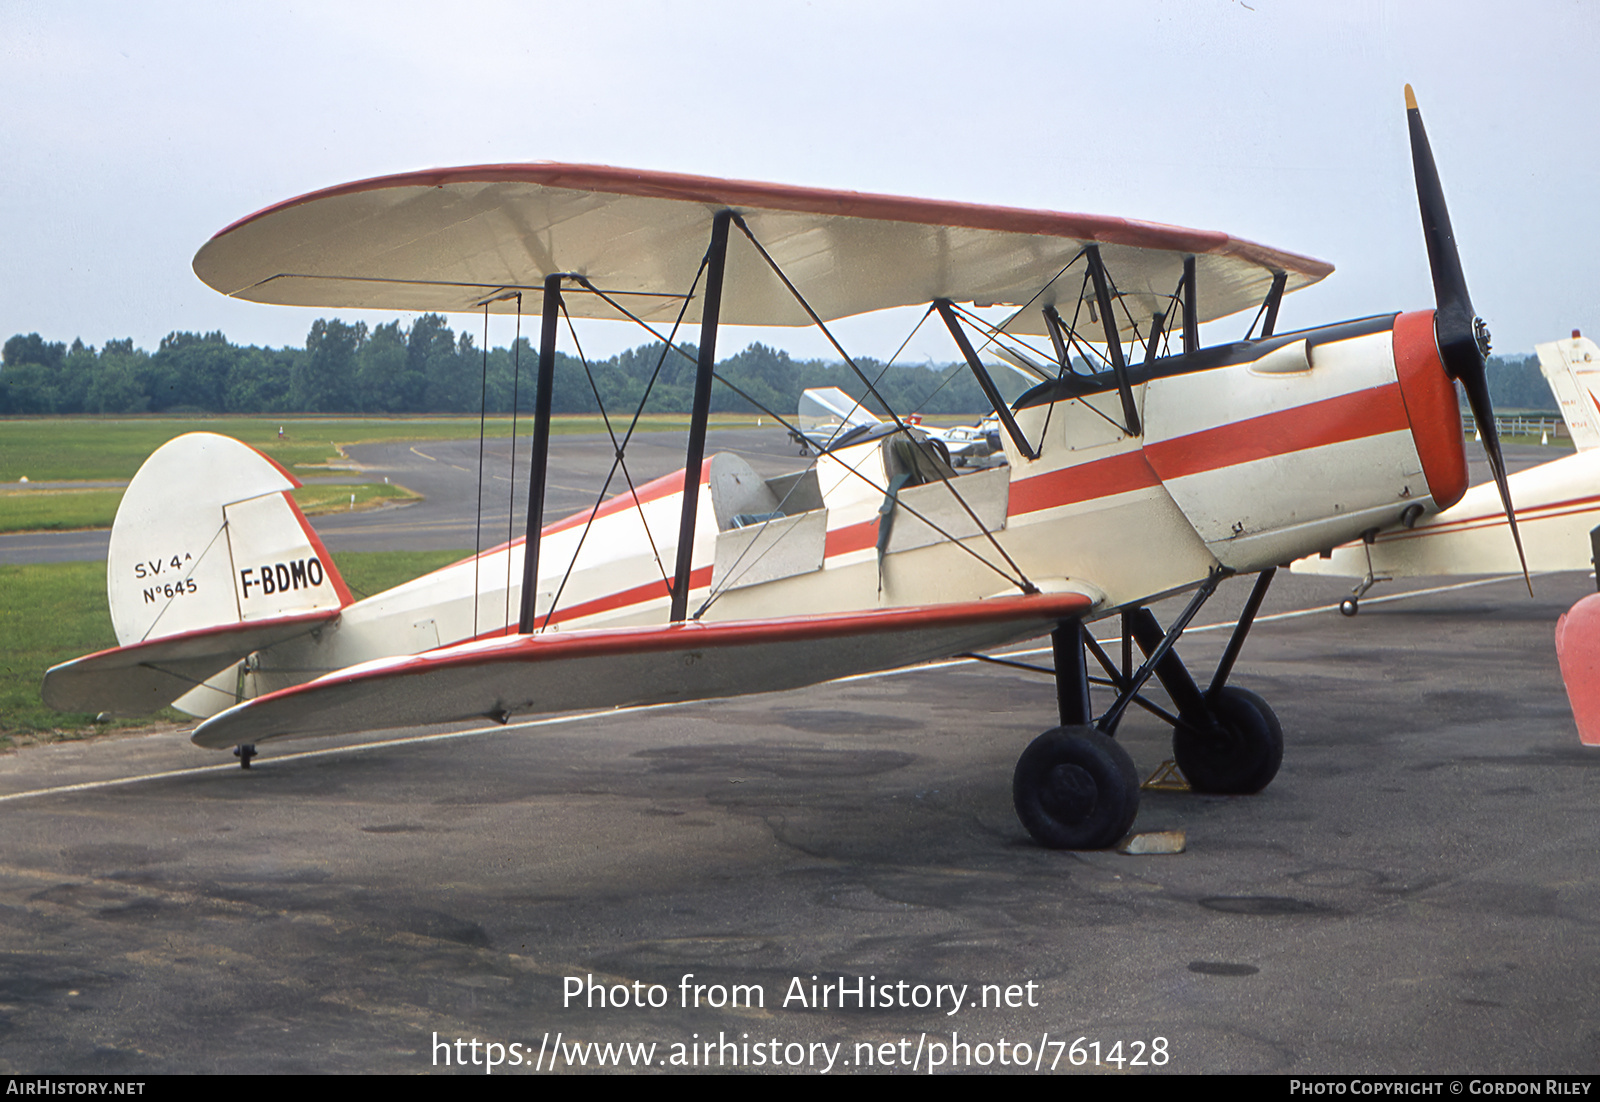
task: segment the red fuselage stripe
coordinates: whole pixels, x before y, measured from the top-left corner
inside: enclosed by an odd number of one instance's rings
[[[558,624],[634,605],[641,605],[650,601],[669,597],[670,593],[666,581],[658,579],[652,582],[576,604],[558,607],[547,619],[542,616],[536,617],[537,626],[541,628],[547,624]],[[690,590],[710,586],[712,569],[708,566],[692,571],[690,577]],[[480,633],[475,639],[498,638],[509,633],[503,626],[492,630]]]
[[[1319,447],[1409,429],[1398,383],[1347,394],[1146,445],[1142,451],[1133,451],[1012,482],[1008,513],[1013,516],[1156,486],[1165,481]]]
[[[1156,486],[1160,480],[1141,451],[1136,450],[1012,482],[1007,514],[1013,516]]]
[[[1398,383],[1392,383],[1223,425],[1177,438],[1147,444],[1144,450],[1152,466],[1164,481],[1321,447],[1410,429]]]

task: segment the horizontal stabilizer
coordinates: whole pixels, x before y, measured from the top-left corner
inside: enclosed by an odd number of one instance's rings
[[[1081,592],[996,598],[966,603],[777,619],[524,635],[464,644],[414,656],[375,660],[229,709],[202,723],[192,738],[198,745],[215,748],[257,743],[275,737],[326,735],[530,713],[547,713],[706,699],[795,688],[853,674],[889,669],[1038,635],[1058,622],[1086,615],[1095,601]]]
[[[216,674],[255,651],[307,633],[340,616],[340,609],[332,608],[267,620],[237,623],[173,635],[91,654],[51,668],[45,675],[41,697],[47,705],[57,710],[107,712],[119,715],[144,715],[168,705]]]

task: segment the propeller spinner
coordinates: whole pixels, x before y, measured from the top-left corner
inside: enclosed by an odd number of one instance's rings
[[[1435,336],[1441,359],[1450,377],[1463,385],[1475,420],[1480,430],[1486,455],[1502,501],[1531,597],[1531,584],[1508,485],[1506,469],[1497,434],[1487,378],[1487,356],[1490,350],[1489,330],[1472,306],[1436,166],[1413,90],[1408,83],[1405,90],[1411,146],[1420,211],[1435,292]]]

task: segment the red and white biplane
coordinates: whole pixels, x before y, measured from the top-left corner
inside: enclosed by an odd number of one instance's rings
[[[224,228],[197,253],[195,271],[219,292],[257,302],[332,307],[541,314],[527,536],[367,600],[354,601],[287,493],[294,479],[242,444],[204,433],[178,438],[154,454],[128,489],[112,535],[107,587],[120,647],[51,669],[44,693],[53,706],[143,713],[169,701],[204,719],[193,741],[250,755],[266,739],[779,690],[1052,634],[1060,723],[1028,746],[1014,772],[1015,807],[1031,835],[1049,847],[1106,847],[1130,829],[1138,806],[1139,776],[1114,734],[1153,677],[1171,696],[1175,759],[1195,790],[1247,794],[1268,785],[1281,763],[1282,731],[1269,705],[1228,678],[1276,565],[1458,500],[1467,482],[1454,378],[1465,383],[1482,423],[1490,424],[1482,328],[1467,297],[1433,160],[1408,88],[1413,153],[1438,308],[1275,333],[1281,296],[1328,276],[1331,265],[1218,234],[1134,221],[581,166],[538,164],[449,169],[360,181],[284,202]],[[902,417],[825,450],[804,470],[764,479],[734,454],[703,455],[719,325],[818,325],[869,311],[911,305],[938,316],[1000,417],[1007,465],[958,472]],[[554,349],[562,316],[636,321],[670,347],[684,324],[698,326],[697,378],[685,468],[541,529]],[[1223,578],[1260,575],[1218,669],[1203,686],[1185,669],[1173,644]],[[1051,367],[1015,404],[1001,401],[973,341]],[[1254,309],[1244,339],[1201,348],[1200,324]],[[1084,624],[1119,614],[1125,632],[1121,663],[1101,649]],[[1102,712],[1091,708],[1089,655],[1103,667],[1116,699]],[[1163,629],[1148,605],[1187,592],[1187,609]],[[619,433],[614,471],[626,472],[626,433]]]

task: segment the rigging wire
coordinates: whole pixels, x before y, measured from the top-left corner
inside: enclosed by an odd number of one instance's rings
[[[977,516],[951,483],[949,478],[940,472],[941,479],[983,534],[1017,573],[1017,577],[1013,577],[913,508],[898,502],[898,507],[903,508],[914,517],[938,533],[953,545],[961,549],[998,574],[1010,584],[1016,586],[1025,593],[1037,593],[1037,589],[1005,551],[988,528]],[[672,343],[670,337],[664,338],[648,323],[639,318],[598,288],[589,283],[580,276],[574,276],[620,313],[663,342],[664,346],[687,358],[687,354]],[[771,416],[781,425],[795,435],[803,438],[803,433],[780,414],[769,408],[719,374],[713,371],[713,378],[727,386],[761,412]],[[844,463],[845,470],[864,482],[878,493],[887,494],[887,488],[878,485],[865,475]],[[903,424],[900,431],[910,431]],[[810,310],[802,298],[802,306]],[[893,417],[893,410],[891,406],[888,410]]]
[[[1126,427],[1119,421],[1100,410],[1087,400],[1087,396],[1076,396],[1075,398],[1081,405],[1095,413],[1114,427],[1126,433]],[[992,324],[983,319],[960,307],[952,304],[954,310],[980,328],[988,328],[993,329]],[[1052,402],[1047,408],[1047,420],[1049,415],[1049,410],[1053,409],[1055,403]],[[1041,432],[1041,443],[1043,438],[1043,432]]]
[[[896,505],[936,532],[953,546],[965,552],[1026,594],[1038,591],[995,540],[993,535],[950,484],[950,480],[941,474],[943,481],[979,528],[1017,573],[1017,577],[1013,577],[916,509],[898,501]],[[761,411],[771,416],[791,432],[799,432],[789,422],[728,380],[714,373],[714,377]],[[877,493],[887,495],[889,489],[876,483],[867,475],[848,464],[840,463],[843,469],[863,482]],[[721,593],[725,588],[710,595],[695,615],[697,619]],[[768,518],[762,525],[770,523],[772,518]]]
[[[588,380],[614,451],[616,465],[613,470],[620,468],[637,511],[663,582],[671,587],[656,543],[646,521],[637,490],[626,464],[624,447],[618,442],[590,365],[584,354],[576,329],[562,302],[561,309]]]
[[[668,339],[662,340],[662,350],[656,365],[617,452],[611,468],[581,533],[576,547],[544,618],[543,628],[548,627],[578,559],[579,554],[597,517],[598,512],[621,461],[622,452],[628,444],[643,413],[645,404],[665,364],[667,355],[673,351],[683,354],[669,337],[675,337],[710,260],[709,248],[702,260],[689,292],[685,297]],[[654,330],[593,285],[586,277],[574,274],[570,277],[655,335]]]
[[[900,431],[912,439],[908,427],[862,372],[799,290],[777,264],[739,215],[735,212],[733,220],[819,329],[867,386],[870,392],[882,403]],[[1021,580],[1017,583],[1024,593],[1034,593],[1038,590],[977,515],[940,466],[936,465],[936,473],[961,507]]]

